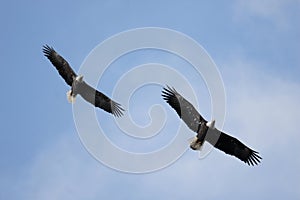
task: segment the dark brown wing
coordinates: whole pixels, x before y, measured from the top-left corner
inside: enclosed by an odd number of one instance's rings
[[[73,92],[77,93],[75,94],[80,94],[85,100],[92,104],[96,107],[100,108],[112,114],[117,117],[119,117],[123,115],[123,113],[124,109],[122,108],[120,104],[112,100],[108,97],[99,91],[95,89],[83,81],[79,83],[76,80],[76,88],[73,88]]]
[[[185,99],[173,88],[167,87],[162,92],[163,97],[172,108],[174,108],[177,113],[188,126],[189,128],[198,133],[197,137],[201,140],[205,137],[205,140],[212,144],[212,145],[225,153],[236,157],[243,161],[249,165],[255,165],[259,163],[262,158],[259,155],[259,153],[249,148],[237,139],[226,134],[216,129],[209,129],[206,125],[207,121],[199,114],[192,104]],[[207,130],[207,134],[201,134],[201,132],[206,132]],[[201,124],[203,126],[198,126]]]
[[[167,87],[163,88],[162,95],[163,99],[176,111],[179,116],[187,125],[190,129],[197,133],[198,133],[200,126],[201,122],[206,124],[207,122],[197,111],[191,103],[189,102],[177,92],[174,88],[170,88],[169,86],[165,86]]]
[[[65,59],[61,56],[51,47],[47,45],[44,45],[43,48],[43,52],[44,54],[51,62],[56,68],[61,76],[69,86],[72,86],[73,81],[76,77],[77,76],[76,74]]]
[[[249,165],[256,165],[261,162],[259,161],[262,159],[259,155],[259,153],[251,149],[242,143],[242,142],[235,138],[227,134],[216,129],[215,130],[217,131],[208,131],[205,140],[212,144],[214,147],[228,154],[236,157]]]

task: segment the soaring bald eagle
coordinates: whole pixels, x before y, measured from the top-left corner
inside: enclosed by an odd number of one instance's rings
[[[251,149],[245,145],[237,139],[225,133],[220,131],[214,127],[215,121],[213,120],[209,122],[202,117],[197,111],[192,104],[183,97],[173,88],[167,87],[163,88],[162,95],[163,99],[176,111],[179,116],[186,124],[191,130],[197,133],[196,137],[193,140],[190,144],[190,148],[194,150],[200,150],[205,140],[211,144],[216,148],[228,154],[236,157],[249,165],[257,165],[262,158],[258,155],[259,153]]]
[[[122,116],[124,110],[119,103],[115,102],[105,95],[89,85],[83,80],[83,76],[78,76],[73,70],[67,61],[61,56],[51,47],[47,45],[43,45],[43,51],[44,55],[48,58],[58,71],[61,76],[70,87],[71,85],[71,90],[67,92],[68,101],[73,102],[77,94],[81,95],[84,99],[95,106],[100,108],[112,114],[117,117]]]

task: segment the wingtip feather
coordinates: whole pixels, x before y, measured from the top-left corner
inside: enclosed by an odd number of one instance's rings
[[[245,161],[249,166],[253,166],[257,165],[261,162],[262,158],[262,157],[258,155],[260,154],[256,151],[251,150],[251,153],[249,157]]]
[[[124,111],[125,111],[124,108],[122,108],[121,104],[114,102],[112,102],[112,114],[116,117],[120,117],[122,116]]]
[[[54,50],[52,47],[46,44],[44,46],[43,44],[42,50],[45,56],[49,58],[49,57]]]

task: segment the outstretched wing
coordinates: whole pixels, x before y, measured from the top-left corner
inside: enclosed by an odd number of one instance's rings
[[[120,106],[122,105],[112,100],[108,97],[102,93],[97,90],[96,91],[95,102],[95,106],[100,108],[108,112],[113,114],[113,115],[117,117],[121,117],[123,114],[124,109]]]
[[[261,162],[259,161],[262,159],[259,155],[259,153],[251,149],[242,143],[242,142],[235,138],[227,134],[216,129],[214,130],[216,131],[208,131],[207,135],[205,139],[207,141],[213,145],[216,148],[228,154],[236,157],[249,165],[256,165]]]
[[[44,45],[43,48],[43,52],[44,54],[51,62],[56,68],[61,76],[69,86],[72,86],[73,81],[76,77],[77,76],[76,74],[65,59],[61,56],[51,47],[47,45]]]
[[[96,107],[100,108],[112,114],[117,117],[119,117],[123,115],[123,112],[124,110],[120,104],[112,100],[108,97],[99,91],[95,89],[86,83],[87,82],[81,81],[83,82],[76,82],[77,85],[75,90],[76,93],[81,95],[85,100],[92,104]]]
[[[199,132],[200,124],[203,123],[207,123],[207,121],[201,116],[190,102],[189,102],[177,92],[174,88],[169,88],[171,87],[167,86],[163,88],[162,95],[163,99],[176,111],[179,116],[187,125],[190,129],[197,133]]]
[[[168,87],[163,89],[162,94],[163,97],[172,108],[174,108],[177,113],[188,126],[189,128],[198,133],[197,137],[199,138],[199,135],[205,137],[206,142],[207,141],[215,147],[229,155],[235,156],[249,165],[255,165],[259,163],[262,158],[259,155],[259,153],[249,148],[237,139],[222,132],[216,129],[209,129],[206,125],[207,121],[198,113],[191,103],[190,103],[184,98],[173,88]],[[204,133],[207,129],[207,134],[200,134],[202,126]]]

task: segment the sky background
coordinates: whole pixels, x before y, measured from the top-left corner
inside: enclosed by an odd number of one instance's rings
[[[298,145],[300,139],[298,125],[300,118],[300,46],[300,0],[208,1],[186,1],[182,4],[175,1],[110,1],[12,1],[1,2],[0,13],[1,30],[0,35],[1,45],[0,50],[2,65],[0,127],[1,136],[0,145],[0,199],[172,199],[300,199],[300,159]],[[114,170],[98,162],[84,148],[77,133],[72,112],[72,106],[67,102],[65,94],[69,89],[56,71],[42,53],[42,45],[47,44],[52,46],[78,71],[85,58],[94,47],[113,35],[126,30],[142,27],[159,27],[173,29],[189,36],[203,46],[217,65],[223,80],[226,92],[226,117],[223,129],[259,152],[263,158],[262,163],[252,168],[240,161],[215,149],[204,159],[198,159],[197,153],[189,150],[173,164],[161,170],[145,174],[129,174]],[[121,73],[139,64],[154,62],[162,62],[182,71],[191,82],[197,94],[199,109],[205,118],[211,119],[210,97],[202,80],[196,80],[186,63],[181,60],[157,51],[146,50],[120,58],[106,75],[97,88],[111,96],[114,82]],[[145,149],[153,150],[172,139],[174,130],[180,122],[176,114],[160,97],[161,86],[150,86],[137,91],[130,101],[130,111],[125,103],[121,102],[132,115],[132,119],[142,126],[149,123],[148,109],[154,103],[162,104],[167,114],[167,129],[162,132],[161,140],[155,140]],[[121,132],[111,131],[111,140],[122,146],[131,150],[142,151],[147,142],[143,141],[135,150],[132,140]],[[107,121],[104,126],[110,130],[115,130],[112,116],[97,109],[97,117]]]

